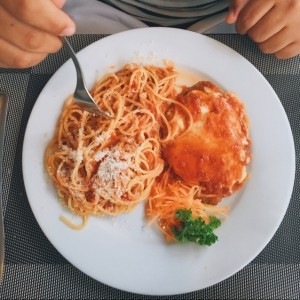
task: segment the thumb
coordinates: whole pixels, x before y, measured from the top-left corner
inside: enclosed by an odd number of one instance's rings
[[[62,9],[66,1],[67,0],[51,0],[51,1],[58,9]]]
[[[228,24],[232,24],[236,22],[238,18],[238,16],[240,12],[249,0],[230,0],[229,3],[229,9],[228,13],[226,17],[226,21]]]
[[[67,0],[52,0],[53,4],[58,8],[61,9],[64,5],[66,1]]]

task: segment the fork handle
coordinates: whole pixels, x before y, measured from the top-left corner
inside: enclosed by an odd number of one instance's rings
[[[76,54],[73,49],[67,38],[63,36],[61,39],[66,47],[67,50],[74,64],[76,69],[77,79],[77,87],[81,89],[82,88],[86,89],[81,67],[76,56]]]

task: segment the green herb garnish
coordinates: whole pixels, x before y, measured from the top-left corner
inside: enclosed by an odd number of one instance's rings
[[[206,245],[210,246],[218,240],[218,238],[213,231],[221,225],[221,221],[217,217],[211,216],[209,218],[209,223],[205,223],[201,217],[195,218],[192,217],[192,213],[191,209],[187,210],[188,209],[178,209],[175,214],[177,218],[181,221],[180,227],[173,227],[172,231],[174,234],[177,241],[181,243],[193,242],[202,245]]]

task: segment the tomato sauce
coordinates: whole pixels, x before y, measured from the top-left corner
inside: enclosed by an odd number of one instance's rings
[[[200,185],[203,189],[202,193],[207,195],[209,194],[215,196],[215,199],[221,199],[221,197],[228,196],[241,186],[246,177],[246,167],[250,160],[250,142],[248,129],[249,125],[244,106],[235,95],[223,93],[219,88],[209,81],[201,81],[192,87],[184,89],[178,96],[177,100],[184,104],[192,114],[193,118],[193,126],[185,135],[179,136],[165,146],[163,150],[164,157],[175,173],[183,179],[186,183]]]

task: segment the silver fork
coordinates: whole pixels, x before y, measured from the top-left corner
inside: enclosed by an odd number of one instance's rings
[[[101,110],[97,104],[95,102],[93,98],[86,87],[84,78],[81,67],[78,60],[76,56],[76,54],[72,47],[67,38],[63,37],[61,37],[62,40],[75,66],[75,67],[77,74],[77,84],[74,93],[74,97],[75,103],[79,105],[83,110],[108,118],[113,118],[109,114]]]

